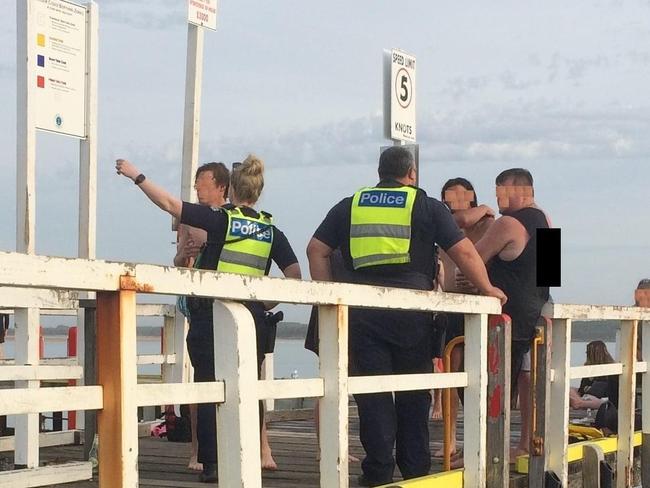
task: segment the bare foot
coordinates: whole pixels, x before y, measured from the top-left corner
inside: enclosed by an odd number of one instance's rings
[[[451,459],[450,468],[453,469],[459,469],[464,467],[464,459],[462,455]]]
[[[443,458],[444,456],[444,447],[441,447],[441,448],[433,452],[433,457],[438,458]],[[459,455],[462,451],[455,448],[455,446],[452,446],[451,453],[451,457],[453,458]]]
[[[277,471],[278,467],[272,456],[271,451],[263,451],[261,454],[261,466],[263,470],[272,471]]]
[[[202,463],[197,462],[197,456],[193,454],[190,458],[189,464],[188,465],[188,469],[198,471],[202,471],[203,467]]]
[[[437,403],[432,412],[431,419],[435,421],[442,420],[443,416],[442,415],[442,407],[438,405]]]

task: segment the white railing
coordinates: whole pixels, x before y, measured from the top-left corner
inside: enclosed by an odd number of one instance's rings
[[[555,472],[565,487],[568,482],[568,457],[569,392],[571,379],[609,375],[619,375],[618,433],[616,471],[618,488],[633,486],[632,480],[634,445],[634,419],[636,388],[636,373],[643,373],[642,409],[642,423],[643,441],[647,444],[650,440],[647,436],[650,432],[650,380],[647,361],[650,355],[650,308],[612,306],[548,304],[542,313],[552,320],[552,349],[551,366],[553,370],[550,397],[547,401],[552,421],[547,428],[545,450],[547,469]],[[577,366],[571,367],[571,332],[573,320],[619,320],[621,325],[618,346],[619,362],[607,365]],[[641,355],[646,361],[637,361],[637,332],[642,335],[643,349]],[[650,459],[644,457],[641,462],[646,466],[650,465]],[[646,321],[642,327],[636,327],[640,321]]]
[[[29,256],[12,253],[0,253],[1,284],[5,286],[88,291],[97,291],[97,323],[98,386],[49,388],[47,392],[26,388],[10,390],[0,398],[0,414],[22,414],[64,409],[99,409],[98,428],[101,440],[99,472],[101,486],[116,488],[137,485],[137,431],[134,427],[136,407],[164,403],[196,403],[210,401],[218,403],[219,478],[225,487],[261,487],[258,423],[249,420],[257,417],[257,400],[269,398],[319,397],[321,404],[321,487],[348,486],[348,395],[353,393],[453,387],[464,387],[467,400],[465,455],[466,470],[464,476],[466,486],[484,486],[486,477],[487,315],[501,312],[497,300],[490,298],[352,285],[250,277],[169,267]],[[320,312],[320,377],[313,379],[257,381],[254,323],[246,308],[233,301],[215,302],[215,368],[222,379],[213,383],[137,385],[135,367],[135,298],[137,293],[190,294],[215,297],[221,300],[256,300],[319,305]],[[466,373],[347,378],[347,308],[358,307],[467,313]]]
[[[487,479],[486,408],[488,377],[487,356],[488,314],[500,314],[500,304],[493,298],[345,284],[308,282],[273,278],[259,278],[178,268],[32,256],[0,252],[0,285],[40,289],[97,291],[97,324],[98,386],[50,388],[45,392],[30,387],[7,390],[0,398],[0,415],[71,409],[100,409],[98,424],[101,442],[99,471],[100,486],[114,488],[138,486],[136,407],[169,403],[217,402],[219,477],[224,487],[261,488],[258,423],[249,421],[257,417],[257,400],[272,398],[318,397],[321,409],[320,466],[322,487],[348,487],[348,394],[453,387],[465,388],[464,472],[452,474],[467,487],[495,486],[495,478]],[[618,455],[619,487],[630,486],[633,428],[634,372],[647,371],[647,364],[635,362],[636,320],[650,320],[650,310],[631,307],[574,306],[554,304],[547,307],[544,313],[552,319],[552,369],[547,376],[551,394],[539,398],[551,420],[544,425],[543,466],[567,482],[567,438],[569,382],[572,376],[612,373],[621,374]],[[464,313],[466,317],[465,372],[458,373],[349,377],[347,366],[347,307],[381,308]],[[137,384],[135,352],[136,293],[198,295],[218,298],[214,305],[215,369],[219,378],[216,382],[155,385]],[[319,305],[320,373],[317,379],[257,380],[254,324],[241,299]],[[571,319],[621,319],[620,363],[606,367],[570,368]],[[644,357],[650,358],[650,329],[644,327]],[[643,412],[649,412],[650,393],[644,392]],[[649,416],[644,414],[644,435],[650,433]],[[507,477],[500,476],[500,486],[507,486]],[[644,382],[644,390],[650,387],[650,379]]]

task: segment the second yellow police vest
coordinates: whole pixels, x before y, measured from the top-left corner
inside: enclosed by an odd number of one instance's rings
[[[224,209],[228,217],[228,227],[224,245],[222,249],[216,271],[255,276],[264,276],[270,259],[273,239],[273,229],[271,216],[260,211],[260,218],[247,217],[239,208]]]
[[[411,218],[417,189],[408,186],[393,188],[382,188],[376,187],[364,188],[356,192],[353,197],[351,210],[350,249],[354,269],[387,264],[401,264],[410,262]]]

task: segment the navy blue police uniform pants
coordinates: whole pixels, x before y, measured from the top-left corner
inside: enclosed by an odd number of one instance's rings
[[[428,390],[391,393],[361,394],[355,396],[359,414],[361,442],[367,454],[362,464],[363,474],[372,483],[391,483],[396,463],[405,479],[427,475],[431,467],[428,422],[431,398]],[[356,376],[420,373],[432,373],[431,347],[432,333],[432,315],[428,313],[387,310],[372,310],[350,309],[349,324],[350,369]]]
[[[215,382],[213,323],[212,315],[201,315],[191,318],[187,339],[188,351],[191,363],[194,369],[194,382]],[[197,432],[198,452],[197,459],[199,463],[217,464],[216,415],[216,403],[202,403],[197,405]],[[266,341],[264,310],[259,311],[255,310],[253,314],[256,328],[257,348],[258,376],[263,359]],[[263,405],[260,401],[259,414],[260,429],[263,419]]]

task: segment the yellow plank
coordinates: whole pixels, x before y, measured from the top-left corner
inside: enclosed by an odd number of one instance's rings
[[[458,469],[450,471],[431,475],[419,478],[402,481],[383,486],[382,488],[436,488],[440,487],[449,488],[463,488],[463,469]]]
[[[570,444],[568,447],[568,461],[569,463],[581,460],[583,459],[583,446],[588,445],[595,445],[600,447],[604,454],[615,452],[617,449],[617,437],[606,437],[608,438],[597,439]],[[529,455],[519,456],[516,461],[515,468],[518,473],[527,474],[528,472],[528,467]],[[633,445],[636,447],[642,445],[642,433],[639,431],[634,434],[634,440]]]

